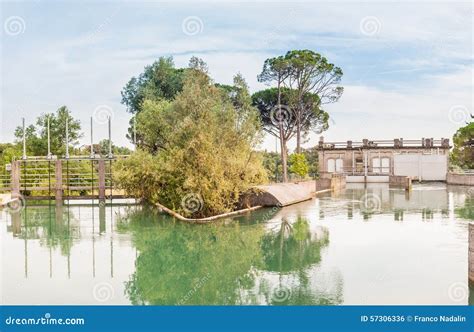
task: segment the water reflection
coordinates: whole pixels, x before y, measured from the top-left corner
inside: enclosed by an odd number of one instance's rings
[[[357,212],[365,220],[369,220],[381,214],[392,214],[395,221],[403,221],[405,213],[415,213],[420,215],[422,220],[427,221],[433,220],[437,214],[444,218],[453,220],[455,212],[459,218],[474,220],[473,203],[474,195],[469,187],[457,186],[448,186],[449,191],[444,183],[432,183],[416,185],[411,191],[389,188],[388,184],[373,184],[365,187],[358,184],[349,184],[346,190],[340,192],[324,194],[321,199],[323,208],[318,211],[319,219],[324,219],[340,213],[341,209],[345,209],[347,219],[352,220]],[[458,207],[464,203],[465,207]]]
[[[320,249],[329,243],[326,229],[320,235],[311,233],[308,221],[300,218],[292,224],[284,219],[278,231],[266,231],[264,223],[256,223],[245,225],[233,222],[199,226],[161,220],[157,223],[154,211],[145,210],[131,214],[119,223],[121,228],[129,228],[132,234],[133,240],[139,252],[136,263],[136,270],[126,285],[126,292],[133,304],[258,304],[262,303],[279,304],[317,304],[330,301],[318,298],[318,294],[312,293],[308,275],[311,266],[318,263],[321,259]],[[295,277],[291,285],[280,285],[288,294],[283,299],[276,296],[280,290],[269,287],[275,272],[280,276]],[[326,298],[335,298],[340,303],[342,294]]]
[[[67,274],[70,279],[71,275],[71,250],[75,242],[79,243],[83,237],[81,223],[81,207],[70,207],[62,205],[47,204],[39,206],[26,206],[23,210],[10,213],[11,225],[8,229],[14,237],[23,240],[24,244],[24,274],[26,278],[28,277],[29,263],[35,257],[29,257],[29,243],[36,241],[42,247],[49,249],[49,263],[50,279],[53,275],[53,251],[58,250],[62,256],[67,257]],[[85,212],[92,222],[92,228],[90,233],[92,241],[92,276],[95,277],[96,263],[95,256],[95,243],[96,237],[105,233],[106,229],[106,205],[92,206],[82,206],[82,212]],[[111,271],[111,276],[113,276],[113,236],[111,236],[110,245]],[[98,220],[98,232],[96,232],[96,228],[97,218]],[[113,223],[111,222],[111,232],[113,235]],[[78,212],[78,216],[75,215],[74,210]]]
[[[439,184],[417,185],[411,193],[379,185],[367,186],[349,186],[345,191],[326,194],[317,199],[285,208],[263,209],[232,219],[209,225],[190,225],[178,222],[148,207],[132,206],[28,206],[19,213],[1,214],[0,235],[7,253],[3,270],[5,303],[84,304],[221,304],[228,305],[251,304],[289,305],[350,304],[449,304],[464,304],[473,302],[473,286],[469,285],[470,296],[460,300],[449,297],[450,284],[467,282],[467,221],[473,219],[474,201],[466,187],[448,187]],[[92,291],[98,283],[113,285],[113,296],[105,302],[98,302]],[[434,277],[426,279],[426,270]],[[63,294],[72,294],[67,299]]]

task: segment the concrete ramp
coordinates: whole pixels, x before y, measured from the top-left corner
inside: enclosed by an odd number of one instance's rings
[[[303,181],[305,182],[293,183],[281,183],[257,186],[241,197],[241,205],[245,207],[258,206],[285,206],[297,203],[311,199],[314,195],[316,191],[316,181]]]

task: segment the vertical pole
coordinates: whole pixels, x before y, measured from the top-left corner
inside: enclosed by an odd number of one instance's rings
[[[110,203],[112,207],[113,188],[113,182],[112,165],[112,160],[109,160],[109,168],[110,176],[109,180],[110,190]]]
[[[56,202],[57,206],[62,204],[63,197],[62,182],[62,161],[60,160],[56,160],[55,163],[55,181],[56,179],[55,189],[56,195],[55,193]]]
[[[93,141],[93,119],[91,116],[90,121],[90,135],[91,141],[90,154],[90,158],[94,158],[94,154]]]
[[[108,133],[109,139],[108,143],[109,143],[108,149],[109,147],[108,158],[112,158],[113,157],[112,152],[112,148],[111,131],[111,118],[109,115],[108,120]]]
[[[99,195],[99,204],[105,203],[105,160],[102,159],[98,161],[98,177]]]
[[[23,136],[23,153],[22,158],[24,161],[27,157],[26,156],[26,132],[25,123],[25,119],[23,116],[22,120]]]
[[[69,123],[68,125],[69,120],[67,116],[66,118],[66,149],[66,153],[65,158],[68,159],[69,159]]]
[[[50,117],[48,113],[47,115],[47,146],[48,150],[47,157],[49,160],[51,157],[51,153],[50,136]]]
[[[48,160],[48,204],[50,203],[51,197],[51,162],[52,161]]]

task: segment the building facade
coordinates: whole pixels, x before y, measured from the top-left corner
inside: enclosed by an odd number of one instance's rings
[[[364,139],[359,142],[354,141],[340,142],[325,142],[322,136],[317,146],[320,173],[343,173],[349,176],[387,176],[391,175],[408,176],[420,181],[445,181],[448,168],[448,159],[450,146],[449,139],[443,138],[436,140],[432,138],[425,138],[418,140],[406,140],[402,138],[391,140],[374,140]]]

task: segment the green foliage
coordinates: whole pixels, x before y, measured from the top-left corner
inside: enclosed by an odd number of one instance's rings
[[[183,89],[172,102],[164,100],[147,100],[143,102],[142,110],[137,116],[137,130],[140,134],[142,146],[146,150],[120,163],[118,180],[120,184],[127,190],[152,201],[158,201],[168,207],[177,211],[186,216],[201,217],[213,215],[233,210],[237,203],[239,195],[253,185],[267,180],[259,155],[252,150],[260,139],[256,110],[252,107],[246,86],[240,82],[235,96],[238,106],[213,84],[205,73],[199,70],[188,70]],[[183,201],[190,195],[201,201],[198,210],[188,208]]]
[[[277,183],[280,178],[281,180],[282,172],[282,166],[280,153],[263,151],[264,152],[260,152],[262,158],[262,162],[267,174],[267,177]]]
[[[114,145],[112,141],[112,147],[111,145],[113,155],[129,155],[133,152],[128,148]],[[108,155],[109,151],[109,141],[108,139],[104,139],[99,142],[99,154],[104,157]]]
[[[115,163],[113,173],[114,177],[114,181],[117,185],[126,189],[128,193],[135,197],[141,198],[147,201],[153,201],[156,197],[156,192],[161,189],[162,183],[161,181],[160,166],[158,158],[142,150],[138,150],[131,155],[127,159],[119,160]]]
[[[47,148],[47,136],[48,138],[47,127],[48,119],[49,117],[50,129],[51,154],[60,156],[65,154],[66,146],[66,122],[68,122],[69,134],[69,144],[71,148],[78,145],[78,140],[83,136],[80,132],[81,128],[80,121],[73,118],[66,106],[62,106],[54,113],[43,114],[37,118],[36,125],[29,125],[26,129],[27,154],[35,156],[46,156],[48,151]],[[23,130],[21,126],[18,126],[15,130],[16,143],[21,144],[23,137]]]
[[[184,304],[189,305],[226,305],[267,303],[276,305],[280,304],[336,304],[342,302],[341,280],[335,276],[334,281],[335,287],[326,290],[317,290],[311,285],[310,272],[321,260],[321,250],[329,244],[328,230],[322,228],[316,232],[311,231],[308,221],[300,217],[292,224],[283,219],[279,231],[268,230],[263,223],[246,224],[235,220],[231,223],[220,222],[197,227],[186,223],[174,223],[170,218],[145,209],[127,215],[120,223],[120,229],[130,231],[132,235],[134,245],[139,253],[136,262],[136,269],[125,286],[125,292],[133,304],[168,305]],[[291,295],[286,299],[275,298],[276,288],[271,286],[269,281],[282,280],[292,280],[282,287],[291,287]]]
[[[18,144],[4,143],[0,143],[0,166],[3,166],[2,167],[7,164],[12,162],[14,160],[21,158],[22,154],[22,150],[20,146]]]
[[[304,153],[293,153],[289,158],[290,167],[289,168],[290,172],[304,178],[308,173],[309,171],[309,166]]]
[[[198,227],[183,223],[173,223],[148,210],[146,213],[138,213],[131,216],[130,224],[132,231],[134,244],[140,252],[134,273],[126,284],[126,293],[134,304],[170,305],[183,304],[205,305],[218,304],[228,305],[237,304],[241,301],[238,290],[251,288],[253,284],[252,266],[260,263],[259,240],[264,230],[262,225],[243,227],[237,223],[226,224],[218,223]]]
[[[453,138],[454,143],[454,147],[452,151],[450,156],[452,164],[460,167],[464,169],[474,169],[474,122],[472,122],[467,125],[459,129],[456,133]]]
[[[296,152],[300,153],[303,141],[311,131],[321,132],[327,130],[329,117],[327,113],[321,110],[321,105],[338,101],[343,92],[343,88],[339,86],[343,73],[341,69],[328,61],[323,55],[310,50],[293,50],[287,52],[285,56],[279,56],[265,60],[262,72],[258,77],[259,81],[267,83],[276,82],[277,87],[273,97],[271,108],[266,107],[261,103],[259,109],[262,117],[262,121],[267,128],[272,126],[265,118],[271,109],[271,116],[275,113],[274,108],[279,104],[285,106],[285,122],[281,124],[273,118],[273,132],[279,132],[280,140],[285,144],[289,137],[296,136],[297,142]],[[280,125],[284,125],[283,131]],[[267,96],[267,105],[269,100]]]
[[[161,57],[151,65],[145,67],[144,72],[137,77],[133,77],[126,85],[121,92],[122,96],[122,103],[127,106],[128,111],[134,114],[140,112],[142,103],[146,100],[156,101],[162,99],[171,100],[182,90],[185,71],[185,69],[175,68],[172,57]]]
[[[294,99],[296,91],[286,88],[280,88],[280,103],[285,106],[282,109],[283,114],[282,131],[284,141],[288,141],[296,135],[296,128],[298,125],[297,114],[298,112],[297,107],[304,108],[303,114],[299,117],[299,124],[304,134],[308,134],[311,129],[317,132],[325,131],[329,126],[328,122],[329,118],[328,113],[321,109],[319,97],[315,94],[311,93],[306,93],[303,97],[303,104],[298,104]],[[252,102],[259,112],[259,116],[263,129],[268,133],[280,139],[280,122],[274,113],[278,108],[278,88],[270,88],[256,92],[252,96]]]
[[[307,161],[309,167],[308,171],[308,175],[309,174],[314,177],[314,176],[318,175],[319,171],[318,160],[318,151],[315,146],[311,148],[301,150]]]

